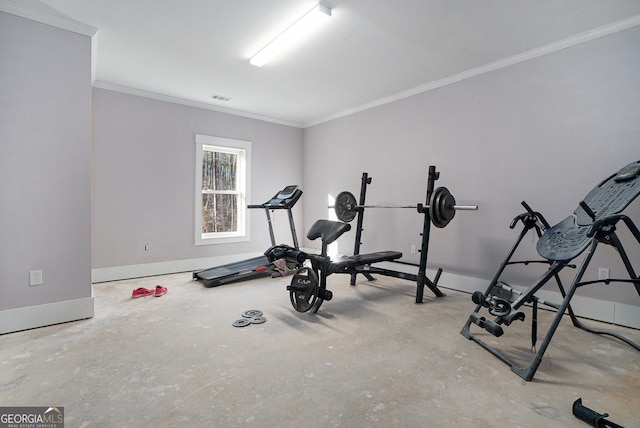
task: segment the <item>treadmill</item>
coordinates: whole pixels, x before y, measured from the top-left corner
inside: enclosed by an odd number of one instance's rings
[[[194,272],[193,279],[202,282],[205,287],[213,287],[222,285],[256,278],[266,276],[275,276],[278,271],[272,262],[270,262],[266,256],[263,255],[253,258]],[[275,195],[268,201],[262,204],[256,205],[248,205],[247,208],[252,209],[263,209],[266,215],[267,219],[271,243],[272,246],[276,246],[275,238],[271,218],[270,211],[275,210],[286,210],[288,215],[289,223],[293,241],[295,248],[299,249],[298,241],[293,218],[292,209],[303,193],[296,185],[289,185]],[[288,266],[293,270],[297,266]]]

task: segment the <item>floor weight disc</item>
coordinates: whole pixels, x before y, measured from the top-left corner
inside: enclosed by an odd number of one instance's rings
[[[248,321],[253,324],[261,324],[265,322],[266,322],[266,318],[261,316],[257,316],[252,318]]]
[[[247,310],[242,313],[242,315],[244,318],[248,318],[261,317],[263,314],[263,312],[259,310]]]
[[[243,327],[247,326],[251,324],[251,320],[250,320],[246,318],[242,318],[235,321],[231,324],[235,327]]]

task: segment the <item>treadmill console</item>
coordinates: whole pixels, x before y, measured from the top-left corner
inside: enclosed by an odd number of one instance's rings
[[[297,185],[289,185],[279,192],[273,199],[287,199],[292,197],[294,193],[297,188]]]
[[[249,205],[248,208],[257,208],[280,209],[287,209],[292,208],[301,196],[303,192],[295,185],[289,185],[280,191],[269,200],[265,203],[260,205]]]

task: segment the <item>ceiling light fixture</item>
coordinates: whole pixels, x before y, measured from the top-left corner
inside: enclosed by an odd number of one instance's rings
[[[324,21],[331,16],[331,9],[328,7],[319,3],[316,5],[304,15],[287,28],[274,39],[257,52],[250,60],[250,64],[260,67],[266,63],[276,55],[298,41]]]

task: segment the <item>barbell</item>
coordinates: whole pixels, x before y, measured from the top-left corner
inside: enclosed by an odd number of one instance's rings
[[[417,209],[419,213],[424,213],[426,209],[434,226],[439,228],[443,228],[454,218],[456,210],[478,210],[478,205],[457,205],[455,199],[446,187],[438,187],[432,193],[427,206],[421,204],[415,205],[358,205],[357,201],[354,195],[348,191],[344,191],[338,194],[335,200],[334,210],[338,219],[344,222],[350,222],[355,218],[358,212],[366,208],[410,208]]]

